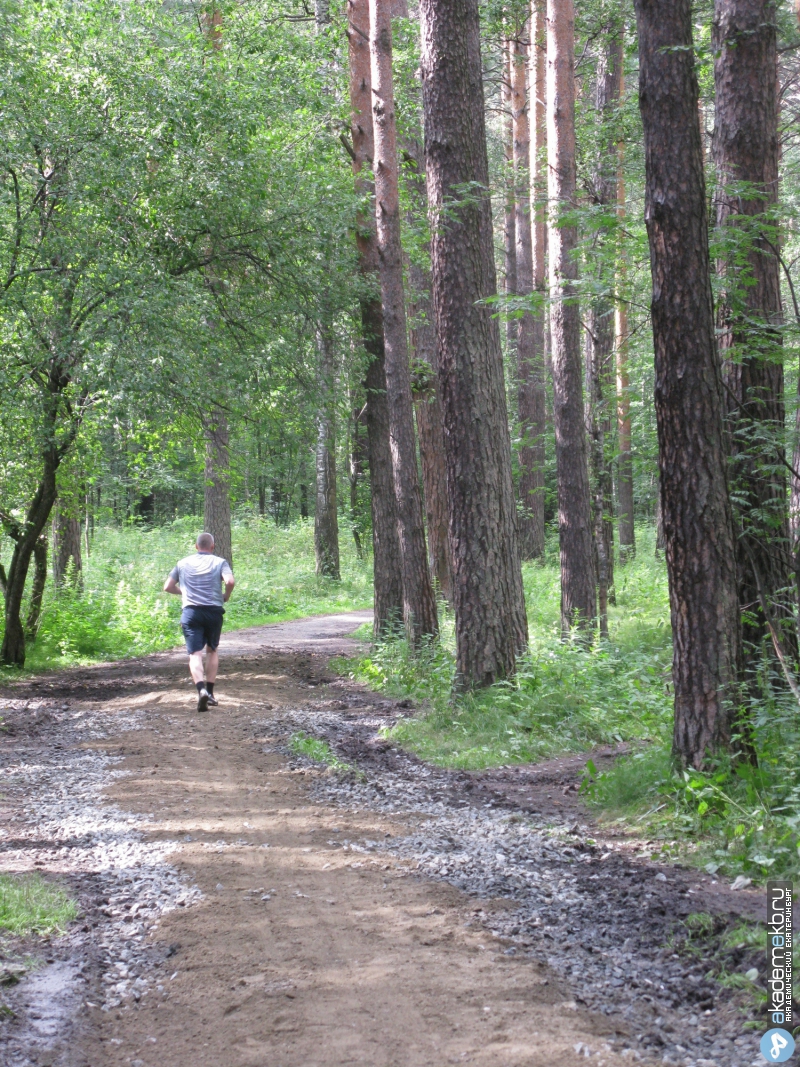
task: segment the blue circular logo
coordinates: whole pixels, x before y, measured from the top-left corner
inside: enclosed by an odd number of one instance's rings
[[[760,1044],[760,1050],[765,1059],[771,1063],[779,1063],[787,1061],[792,1055],[795,1049],[795,1040],[789,1032],[780,1028],[772,1028],[763,1035]]]

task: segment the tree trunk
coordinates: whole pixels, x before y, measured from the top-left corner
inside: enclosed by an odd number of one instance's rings
[[[717,173],[717,226],[744,231],[729,260],[719,266],[727,288],[719,306],[718,332],[723,368],[731,465],[730,476],[738,538],[739,602],[743,617],[744,670],[751,685],[760,664],[764,640],[770,637],[770,622],[776,626],[792,661],[797,655],[792,556],[789,537],[786,476],[780,464],[784,433],[783,368],[780,329],[782,322],[780,276],[774,220],[764,215],[778,202],[778,120],[775,4],[769,0],[717,0],[713,32],[716,97],[713,149]],[[772,619],[765,618],[759,601],[764,594]],[[763,217],[763,233],[757,233],[758,217]],[[741,216],[749,218],[745,231]]]
[[[598,586],[598,610],[601,635],[608,637],[607,606],[614,600],[613,481],[609,448],[611,441],[611,409],[609,400],[614,381],[614,306],[610,298],[602,293],[606,281],[601,255],[597,279],[598,294],[591,299],[588,318],[588,336],[586,374],[589,415],[587,426],[590,439],[590,469],[593,497],[595,557]],[[601,148],[593,174],[593,198],[596,205],[609,213],[615,211],[617,170],[616,113],[620,98],[623,55],[622,26],[613,22],[609,25],[607,42],[598,64],[596,84],[596,111],[601,127]],[[600,251],[606,239],[602,228],[597,234],[595,248]]]
[[[40,624],[43,596],[47,578],[48,562],[48,545],[47,538],[43,533],[35,543],[33,551],[34,561],[34,574],[29,603],[28,613],[25,625],[25,636],[27,641],[32,641],[36,638]]]
[[[365,378],[367,438],[370,474],[374,588],[374,637],[380,641],[398,629],[403,617],[402,568],[389,439],[389,418],[384,365],[383,319],[380,300],[374,295],[379,286],[374,210],[358,216],[356,230],[359,267],[364,283],[360,303],[363,342],[369,359]],[[352,126],[353,168],[357,192],[364,198],[373,192],[368,172],[374,154],[373,136],[369,42],[369,0],[349,0],[349,80]]]
[[[452,606],[453,596],[448,527],[447,489],[443,423],[438,381],[438,365],[431,299],[431,272],[424,268],[412,257],[408,263],[409,301],[411,314],[410,337],[413,351],[412,384],[421,462],[430,567],[440,593]],[[427,197],[422,161],[423,152],[420,142],[408,140],[404,148],[406,188],[413,204],[413,218],[427,217]],[[430,246],[427,242],[422,252],[429,261]]]
[[[525,312],[518,322],[517,356],[518,408],[521,441],[519,451],[520,479],[519,488],[521,509],[518,519],[520,554],[523,559],[540,558],[544,552],[544,471],[542,443],[544,406],[542,345],[537,349],[536,319],[531,312]],[[528,95],[526,82],[527,62],[527,45],[518,38],[513,42],[511,57],[516,254],[518,295],[529,298],[533,291],[533,264],[531,210],[531,152]],[[528,23],[521,27],[521,35],[528,35]]]
[[[227,560],[232,565],[231,513],[229,485],[230,470],[229,455],[229,433],[226,413],[220,407],[214,407],[203,418],[203,429],[206,440],[204,504],[204,521],[205,531],[211,533],[215,541],[215,554]]]
[[[620,140],[617,146],[617,179],[616,192],[618,229],[617,270],[616,283],[618,295],[615,311],[615,343],[617,418],[617,522],[621,565],[635,556],[634,498],[633,491],[632,436],[630,412],[630,384],[628,366],[629,329],[627,303],[624,298],[627,270],[625,247],[624,226],[626,211],[626,202],[624,176],[624,142]],[[624,68],[620,66],[620,99],[624,90]]]
[[[266,514],[266,488],[263,461],[261,436],[259,431],[256,438],[256,448],[257,470],[256,480],[259,517],[264,518]]]
[[[511,87],[513,64],[512,45],[510,40],[505,40],[502,47],[503,68],[501,79],[501,93],[504,116],[503,122],[504,178],[504,292],[507,298],[517,294],[516,235],[516,208],[514,187],[513,156],[513,124]],[[516,348],[518,332],[518,321],[514,314],[507,313],[505,319],[507,355],[512,358]]]
[[[673,753],[682,765],[700,767],[709,751],[729,749],[739,702],[738,680],[741,646],[733,522],[727,484],[727,464],[723,436],[720,368],[717,357],[710,276],[704,175],[697,115],[698,86],[696,78],[690,0],[677,0],[668,6],[658,0],[636,0],[640,64],[640,105],[643,123],[646,173],[646,215],[653,285],[652,314],[655,356],[655,405],[658,435],[662,510],[671,607],[675,704]]]
[[[70,437],[57,448],[54,441],[59,406],[57,399],[52,399],[46,414],[47,443],[42,454],[42,476],[36,493],[28,509],[24,524],[9,531],[15,542],[11,560],[6,577],[4,614],[5,628],[0,654],[0,664],[24,667],[25,657],[25,634],[21,618],[21,610],[29,565],[37,544],[44,531],[56,498],[56,473],[61,460],[76,432],[78,423],[74,422]]]
[[[561,623],[564,634],[574,627],[587,630],[593,625],[596,604],[590,497],[582,391],[579,308],[577,301],[576,224],[562,216],[576,207],[574,41],[574,16],[572,0],[547,0],[547,66],[548,162],[550,213],[548,235],[549,244],[552,351],[561,569]]]
[[[53,569],[54,585],[61,586],[67,577],[72,563],[71,572],[72,581],[76,584],[80,584],[82,569],[81,540],[81,530],[79,518],[57,508],[53,521]]]
[[[317,416],[317,438],[315,458],[316,490],[314,537],[317,575],[340,580],[335,444],[334,381],[335,376],[333,342],[329,328],[321,327],[317,331],[319,404]]]
[[[608,605],[612,596],[613,574],[612,474],[607,455],[607,441],[610,434],[610,415],[608,399],[610,369],[614,342],[612,308],[608,301],[596,300],[590,309],[586,348],[587,431],[589,436],[589,460],[592,488],[593,536],[597,582],[599,628],[601,636],[608,638]]]
[[[544,546],[545,516],[544,471],[546,458],[545,441],[548,430],[546,395],[546,368],[550,360],[549,312],[546,305],[547,287],[547,210],[548,190],[546,77],[547,55],[546,0],[531,0],[533,27],[530,63],[530,88],[532,124],[531,163],[532,260],[533,288],[539,299],[539,309],[533,313],[532,402],[531,411],[532,443],[531,467],[538,480],[531,483],[532,500],[531,504],[534,526],[541,526],[541,542]]]
[[[374,168],[377,240],[382,301],[387,396],[389,407],[391,451],[403,572],[404,619],[410,642],[416,648],[422,638],[438,634],[437,610],[427,559],[422,507],[417,467],[407,334],[400,225],[399,179],[392,69],[392,33],[389,0],[370,0],[370,46],[373,107]]]
[[[360,520],[359,493],[360,484],[363,478],[364,462],[364,442],[360,431],[362,423],[362,408],[351,390],[350,400],[351,404],[351,412],[350,431],[351,435],[349,484],[350,494],[350,512],[352,533],[358,559],[363,559],[363,548],[361,539]]]
[[[527,623],[516,534],[515,504],[499,325],[483,301],[496,293],[480,49],[480,26],[477,0],[422,0],[420,7],[422,30],[422,75],[425,128],[426,174],[432,229],[432,288],[445,436],[457,651],[457,686],[484,686],[515,673],[516,655],[527,644]]]

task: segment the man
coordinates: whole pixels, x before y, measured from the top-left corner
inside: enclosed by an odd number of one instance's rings
[[[170,574],[163,587],[165,592],[182,596],[181,624],[189,657],[189,669],[198,692],[197,712],[205,712],[209,705],[217,706],[218,702],[213,693],[219,661],[217,649],[220,638],[224,613],[224,605],[229,599],[236,583],[229,562],[214,554],[214,537],[206,532],[199,534],[196,543],[196,553],[179,561]],[[203,652],[205,648],[206,654],[204,675]]]

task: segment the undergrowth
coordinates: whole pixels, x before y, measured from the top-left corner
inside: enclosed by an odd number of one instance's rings
[[[23,936],[33,933],[42,935],[64,931],[67,925],[77,914],[76,904],[63,889],[46,881],[38,874],[26,875],[0,875],[0,929],[18,936]]]
[[[339,661],[339,668],[369,685],[396,696],[410,697],[424,706],[424,714],[402,719],[390,732],[391,737],[426,760],[440,765],[468,769],[539,760],[564,752],[580,751],[601,743],[662,741],[668,732],[671,709],[669,686],[670,649],[666,579],[662,564],[655,559],[650,530],[640,530],[640,551],[636,560],[617,571],[617,604],[610,614],[611,639],[588,648],[579,643],[563,643],[559,631],[559,578],[556,548],[552,544],[544,564],[528,564],[523,568],[530,634],[530,650],[521,661],[514,680],[453,700],[451,696],[455,669],[453,621],[446,611],[441,621],[442,640],[413,657],[402,638],[378,646],[357,660]]]
[[[394,696],[414,698],[422,710],[399,721],[388,733],[392,739],[434,764],[467,769],[531,762],[614,742],[628,742],[631,751],[601,775],[588,758],[582,791],[602,821],[610,821],[653,843],[652,851],[694,862],[718,877],[733,878],[740,874],[755,880],[800,875],[800,725],[796,707],[765,670],[750,710],[760,766],[722,761],[708,764],[703,771],[677,772],[670,756],[672,727],[671,652],[666,574],[663,561],[655,558],[652,529],[637,529],[637,558],[616,570],[616,605],[609,610],[609,639],[589,647],[561,641],[559,630],[559,574],[556,546],[551,541],[544,564],[527,564],[523,569],[531,644],[514,680],[454,700],[451,694],[455,669],[453,619],[444,613],[441,642],[412,657],[405,640],[390,641],[353,660],[339,662],[339,670]]]
[[[800,872],[800,736],[796,705],[776,691],[753,703],[752,713],[759,766],[723,758],[709,761],[703,770],[676,771],[665,739],[617,761],[610,771],[595,776],[594,767],[588,765],[583,792],[603,817],[639,830],[657,842],[677,839],[689,846],[692,860],[717,877],[732,878],[740,874],[760,882],[768,877],[794,879]]]
[[[140,655],[180,644],[180,598],[162,593],[164,579],[179,558],[191,553],[203,520],[189,516],[164,527],[107,527],[97,529],[79,586],[67,583],[57,592],[48,580],[40,629],[35,643],[29,644],[26,668],[34,670]],[[238,584],[226,609],[225,630],[316,614],[369,607],[372,599],[370,564],[357,558],[352,545],[343,537],[341,548],[342,581],[338,582],[315,576],[312,523],[299,521],[288,527],[277,527],[272,522],[255,519],[233,525],[233,564]]]

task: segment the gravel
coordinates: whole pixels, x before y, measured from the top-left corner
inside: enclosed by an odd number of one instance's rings
[[[409,835],[398,839],[330,842],[352,853],[388,852],[402,859],[415,874],[448,882],[475,899],[474,913],[468,924],[484,926],[494,938],[497,952],[527,955],[548,964],[570,986],[575,1003],[606,1015],[617,1027],[616,1046],[632,1059],[683,1067],[745,1067],[762,1063],[755,1034],[741,1030],[745,1017],[708,973],[708,962],[672,951],[669,934],[679,918],[701,909],[702,901],[691,897],[693,872],[636,861],[625,850],[600,849],[592,839],[592,828],[584,822],[565,824],[509,810],[492,800],[473,799],[471,776],[432,767],[386,743],[379,732],[397,718],[396,706],[381,714],[346,713],[327,706],[310,705],[281,716],[281,728],[286,739],[299,729],[326,740],[339,757],[358,768],[358,775],[344,776],[329,772],[316,776],[310,790],[318,802],[393,814],[423,816]],[[488,903],[501,897],[517,906],[500,910]],[[296,766],[315,766],[283,748]],[[275,731],[275,719],[261,725]]]
[[[142,715],[135,711],[120,711],[109,717],[100,712],[72,712],[67,704],[54,707],[43,702],[3,701],[0,706],[11,741],[0,753],[0,792],[15,810],[14,833],[0,828],[0,870],[19,872],[45,868],[56,875],[79,898],[83,921],[53,944],[53,956],[31,977],[4,997],[18,1018],[0,1031],[0,1048],[9,1066],[26,1067],[58,1036],[62,1037],[81,1001],[107,1012],[154,993],[154,951],[146,939],[165,913],[194,903],[202,897],[197,887],[187,884],[165,858],[179,847],[176,841],[149,841],[142,832],[154,816],[132,814],[107,801],[103,792],[125,773],[115,766],[122,760],[97,748],[110,734],[139,729]],[[16,731],[24,716],[24,730]]]

